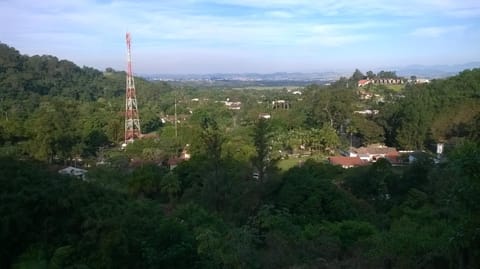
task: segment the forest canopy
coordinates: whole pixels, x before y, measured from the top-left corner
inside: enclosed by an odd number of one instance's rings
[[[100,71],[51,56],[27,56],[4,44],[0,44],[0,241],[4,246],[0,251],[0,268],[478,268],[480,264],[480,69],[466,70],[450,78],[434,80],[428,84],[405,83],[400,91],[381,85],[357,86],[358,79],[398,77],[394,71],[368,72],[366,76],[357,69],[350,78],[342,78],[331,85],[310,85],[301,89],[301,97],[287,90],[236,89],[178,86],[136,78],[143,132],[151,137],[135,141],[122,152],[125,73],[110,69]],[[347,169],[328,164],[327,158],[351,147],[375,143],[417,152],[411,163],[398,166],[385,159],[363,166]],[[88,170],[85,180],[57,173],[60,167],[77,164]],[[428,151],[437,142],[445,143],[447,151],[440,156]],[[236,101],[242,104],[241,110],[230,110],[226,103]],[[176,163],[184,154],[192,154],[189,160]],[[375,97],[367,100],[359,98],[368,94]]]

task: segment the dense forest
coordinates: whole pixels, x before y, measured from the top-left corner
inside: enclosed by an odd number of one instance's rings
[[[135,78],[143,133],[151,135],[130,145],[122,152],[125,73],[110,69],[100,71],[51,56],[27,56],[4,44],[0,45],[0,238],[3,246],[0,250],[0,268],[479,268],[480,262],[480,69],[466,70],[451,78],[435,80],[427,84],[405,83],[400,90],[380,85],[369,85],[360,91],[373,94],[371,99],[361,99],[357,81],[375,76],[394,77],[396,73],[388,71],[362,73],[357,69],[350,78],[342,78],[331,85],[309,85],[297,96],[289,90],[239,89],[181,86]],[[384,158],[370,165],[347,169],[328,164],[325,158],[353,145],[366,145],[378,143],[418,152],[415,159],[410,165],[394,166]],[[78,165],[88,170],[86,180],[58,174],[58,169],[67,165]],[[169,161],[178,158],[183,151],[188,151],[192,158],[169,168]],[[439,157],[428,151],[438,142],[446,143],[445,153]],[[228,100],[242,102],[241,110],[231,110],[225,105]],[[366,109],[380,112],[367,115],[354,113]],[[281,109],[274,105],[277,99],[289,104]],[[170,119],[176,109],[179,120],[174,124]],[[296,164],[285,168],[281,164],[292,160]],[[297,162],[296,155],[309,156]],[[260,118],[259,114],[271,115],[270,119]]]

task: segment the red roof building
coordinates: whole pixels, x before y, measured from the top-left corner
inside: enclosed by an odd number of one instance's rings
[[[329,157],[329,163],[333,165],[338,165],[343,167],[341,168],[350,168],[358,166],[363,166],[368,164],[367,162],[363,161],[358,157],[351,157],[339,156],[335,156],[333,157]]]
[[[394,148],[381,145],[371,145],[367,147],[354,148],[350,148],[349,152],[349,156],[352,157],[358,157],[363,160],[366,161],[370,162],[374,162],[380,158],[397,158],[399,155],[398,151]]]
[[[361,87],[371,83],[371,80],[365,79],[361,79],[363,80],[359,80],[358,83],[358,87]]]

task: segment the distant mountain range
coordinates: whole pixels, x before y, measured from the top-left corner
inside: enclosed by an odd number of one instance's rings
[[[289,84],[303,83],[328,83],[337,80],[342,76],[349,77],[353,74],[354,70],[346,71],[332,71],[307,73],[295,72],[279,72],[267,74],[255,73],[223,73],[201,74],[145,74],[141,76],[149,80],[181,82],[212,83],[230,81],[248,82],[254,84],[269,81],[276,81],[289,82]],[[372,69],[375,73],[382,70],[387,71],[395,71],[398,76],[402,76],[408,78],[411,76],[415,76],[419,78],[442,78],[452,76],[457,74],[465,69],[480,68],[480,62],[470,62],[470,63],[455,65],[417,65],[384,67]],[[369,70],[360,70],[365,73]]]
[[[346,74],[335,72],[302,73],[298,72],[291,73],[285,72],[277,72],[275,73],[269,73],[265,74],[259,73],[224,73],[202,74],[157,74],[145,75],[141,76],[151,80],[178,81],[251,81],[301,81],[314,81],[335,80]]]
[[[442,78],[452,76],[457,74],[462,71],[466,69],[480,68],[480,62],[470,62],[470,63],[454,65],[429,65],[431,66],[423,65],[412,65],[401,67],[391,67],[387,69],[396,71],[397,75],[407,77],[414,75],[418,77],[427,78]]]

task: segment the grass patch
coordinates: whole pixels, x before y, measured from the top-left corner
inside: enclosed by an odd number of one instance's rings
[[[301,162],[306,160],[306,158],[288,158],[290,159],[286,159],[280,160],[277,164],[277,166],[280,170],[285,171],[289,170],[291,168],[296,166],[300,164]]]
[[[277,167],[283,171],[286,171],[293,167],[294,167],[305,161],[309,159],[311,159],[318,162],[322,162],[326,160],[326,158],[324,155],[314,154],[316,155],[309,156],[295,157],[291,157],[287,159],[280,160],[277,164]]]
[[[387,88],[391,90],[396,92],[400,92],[400,91],[404,90],[405,86],[402,84],[395,85],[391,85],[387,84],[389,85],[383,85]]]

